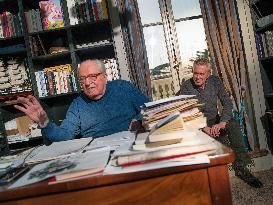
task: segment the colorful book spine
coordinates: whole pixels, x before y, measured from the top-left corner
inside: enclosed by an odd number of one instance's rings
[[[263,45],[262,40],[261,34],[260,33],[256,33],[256,35],[257,49],[259,58],[264,58],[265,56]]]
[[[268,56],[273,56],[273,31],[266,31],[265,33],[267,46]]]
[[[49,86],[49,93],[51,96],[55,95],[54,86],[53,81],[53,77],[52,72],[48,71],[50,72],[46,72],[47,77]]]
[[[89,0],[92,1],[93,11],[94,17],[96,21],[100,20],[99,17],[98,9],[97,5],[96,0]]]
[[[8,28],[10,36],[11,37],[15,36],[14,25],[13,18],[13,14],[9,12],[6,12],[8,27]]]
[[[96,0],[96,3],[98,11],[99,20],[103,20],[104,19],[103,15],[102,2],[101,0]]]
[[[90,22],[94,22],[95,21],[94,16],[92,2],[89,0],[87,0],[87,3],[90,17]]]
[[[4,31],[4,23],[3,16],[4,15],[0,14],[0,38],[5,38]]]
[[[107,7],[106,0],[102,0],[101,3],[102,5],[103,19],[107,20],[109,18],[108,15]]]
[[[54,76],[55,86],[56,90],[56,94],[61,94],[60,81],[59,72],[53,72]]]
[[[79,23],[79,21],[77,17],[76,7],[75,0],[67,0],[67,7],[69,15],[70,26],[71,25],[75,25]]]
[[[5,36],[6,37],[10,37],[10,34],[8,26],[7,17],[7,13],[5,10],[2,15],[3,15],[4,28]]]
[[[91,22],[91,20],[89,10],[87,1],[89,0],[84,0],[84,4],[83,2],[86,15],[86,18],[87,22]]]

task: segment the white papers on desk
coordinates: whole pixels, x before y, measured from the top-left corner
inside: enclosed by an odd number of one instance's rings
[[[145,151],[154,151],[162,149],[177,147],[186,146],[194,146],[198,145],[207,144],[213,141],[216,141],[203,132],[199,130],[194,130],[195,133],[191,135],[189,135],[183,138],[181,142],[179,143],[169,145],[161,146],[162,147],[147,148],[144,146],[140,146],[145,143],[144,137],[145,139],[145,132],[138,140],[138,138],[136,139],[135,144],[139,146],[135,146],[135,147],[140,149],[136,149],[134,150]],[[115,154],[122,154],[117,152],[116,152]],[[135,151],[130,151],[133,152]],[[146,134],[147,136],[147,133]]]
[[[15,188],[38,182],[54,176],[60,174],[66,173],[83,170],[98,168],[104,168],[106,165],[108,161],[110,153],[110,147],[104,147],[92,151],[71,155],[65,158],[54,160],[49,161],[39,164],[35,166],[27,173],[12,184],[9,188]],[[71,163],[74,165],[65,169],[56,169],[54,170],[52,166],[51,167],[52,163],[58,163],[59,166],[61,162],[62,163],[67,163],[65,164]],[[37,173],[42,173],[40,176],[36,174]],[[33,173],[35,173],[35,178],[33,177]]]
[[[209,163],[209,157],[204,154],[200,154],[192,156],[187,156],[166,160],[149,163],[123,167],[121,166],[114,166],[115,159],[117,156],[121,156],[132,155],[151,152],[173,148],[178,148],[180,147],[183,151],[183,148],[189,148],[193,146],[204,145],[215,147],[218,150],[217,141],[206,134],[199,130],[198,129],[196,136],[183,141],[180,143],[171,145],[167,145],[163,147],[151,148],[145,150],[139,151],[130,150],[129,148],[125,146],[121,147],[113,153],[113,156],[103,172],[107,175],[110,174],[114,174],[127,173],[147,170],[160,168],[177,166],[188,165],[207,163]]]
[[[93,140],[91,144],[86,147],[85,150],[90,150],[105,146],[110,146],[111,151],[112,150],[116,150],[116,149],[124,144],[128,144],[127,143],[131,144],[134,142],[135,138],[135,133],[128,131],[123,131],[121,132],[115,133],[104,137],[96,138]]]
[[[105,175],[118,174],[125,173],[129,173],[141,171],[156,169],[168,167],[173,167],[178,166],[189,165],[200,164],[209,163],[210,161],[208,156],[206,155],[198,155],[200,156],[185,158],[179,158],[168,160],[151,163],[138,165],[134,166],[125,167],[125,168],[111,165],[111,162],[108,163],[103,173]]]
[[[88,138],[84,138],[57,142],[52,143],[49,147],[44,145],[37,148],[33,150],[31,154],[26,158],[25,162],[28,163],[33,163],[50,160],[58,158],[61,158],[74,153],[82,151],[92,140],[92,139],[93,138],[89,137]]]

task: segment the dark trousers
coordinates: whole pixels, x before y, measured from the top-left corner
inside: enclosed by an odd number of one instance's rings
[[[243,139],[242,134],[239,123],[236,121],[232,119],[233,120],[230,120],[226,127],[226,129],[222,131],[220,136],[215,138],[216,140],[229,147],[234,151],[236,158],[232,166],[234,170],[239,169],[237,168],[242,169],[246,168],[247,165],[251,164],[251,159],[244,144],[244,140]]]

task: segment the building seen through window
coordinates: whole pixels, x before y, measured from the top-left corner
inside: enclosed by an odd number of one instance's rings
[[[142,24],[151,76],[153,100],[174,96],[180,89],[180,83],[192,76],[192,64],[195,59],[199,57],[208,57],[208,52],[204,28],[199,1],[200,0],[148,0],[137,0]]]

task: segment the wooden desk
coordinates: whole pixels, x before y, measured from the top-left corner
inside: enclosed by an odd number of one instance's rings
[[[46,182],[7,191],[5,187],[0,187],[0,204],[16,204],[24,205],[28,204],[43,205],[75,205],[82,204],[86,205],[93,204],[99,204],[103,205],[108,204],[124,205],[141,204],[172,204],[184,204],[188,205],[195,204],[219,204],[223,205],[232,203],[227,164],[234,160],[234,153],[229,148],[222,146],[224,154],[212,157],[210,164],[193,165],[158,169],[127,174],[112,175],[89,178],[63,183],[48,186]]]

